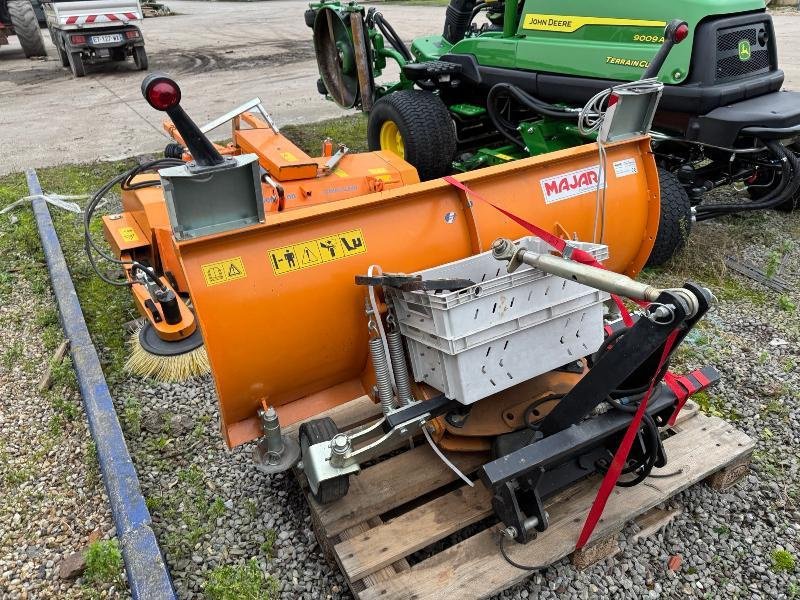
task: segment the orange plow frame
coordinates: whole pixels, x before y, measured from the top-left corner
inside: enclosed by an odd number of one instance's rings
[[[365,394],[374,384],[367,358],[367,321],[364,311],[365,290],[354,284],[354,277],[375,264],[390,272],[414,272],[486,251],[496,237],[522,238],[528,232],[488,205],[473,202],[441,179],[347,199],[268,214],[265,223],[233,231],[174,243],[205,340],[219,397],[223,435],[231,448],[262,436],[257,411],[264,401],[276,407],[284,427]],[[462,174],[457,178],[497,205],[560,236],[591,241],[598,216],[595,190],[545,203],[541,180],[590,169],[599,163],[596,143]],[[653,246],[660,218],[658,175],[647,135],[606,146],[608,166],[621,160],[637,167],[620,173],[608,168],[603,242],[611,246],[607,267],[634,277],[645,264]],[[137,195],[161,195],[160,189],[144,189]],[[209,268],[219,268],[223,276],[209,279]]]

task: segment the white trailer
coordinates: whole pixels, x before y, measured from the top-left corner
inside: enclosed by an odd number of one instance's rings
[[[59,53],[63,66],[69,67],[75,77],[85,76],[85,65],[111,61],[123,61],[132,56],[138,70],[146,70],[148,65],[143,36],[138,25],[144,16],[138,0],[44,0],[43,5],[51,38]]]

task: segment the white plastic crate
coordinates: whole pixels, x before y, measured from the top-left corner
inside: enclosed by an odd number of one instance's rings
[[[444,293],[391,291],[401,330],[407,342],[415,379],[428,384],[463,404],[470,404],[596,351],[603,339],[603,304],[608,294],[572,281],[549,275],[525,265],[513,274],[507,274],[504,263],[495,260],[489,252],[420,272],[424,279],[463,278],[477,281],[475,285],[460,291]],[[574,243],[600,260],[607,258],[607,246]],[[519,241],[526,247],[537,252],[546,252],[550,248],[536,238],[529,237]]]
[[[509,275],[506,270],[506,263],[496,260],[489,251],[468,258],[418,272],[424,280],[459,278],[474,281],[475,285],[458,291],[433,293],[424,291],[404,292],[394,289],[390,290],[402,332],[419,340],[422,332],[447,340],[455,340],[482,333],[497,325],[519,319],[549,306],[568,302],[589,293],[589,288],[573,282],[550,276],[525,264]],[[608,246],[600,244],[570,242],[576,247],[588,252],[601,262],[608,258]],[[548,253],[551,247],[538,238],[531,236],[518,240],[523,247],[538,253]]]

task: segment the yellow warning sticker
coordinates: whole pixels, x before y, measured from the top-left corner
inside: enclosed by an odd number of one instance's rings
[[[292,153],[287,151],[282,151],[284,152],[280,152],[280,155],[285,161],[290,162],[297,162],[298,158]]]
[[[385,174],[388,172],[386,168],[382,167],[378,167],[380,168],[372,168],[368,169],[368,172],[373,175]]]
[[[121,238],[126,242],[135,242],[139,241],[139,238],[135,231],[132,227],[123,227],[118,230],[118,232]]]
[[[233,258],[201,265],[201,267],[207,286],[211,286],[229,282],[229,281],[246,278],[246,272],[241,256]]]
[[[367,249],[363,233],[360,229],[354,229],[342,233],[268,250],[268,259],[275,275],[282,275],[303,269],[320,265],[359,254],[366,253]]]
[[[528,30],[549,31],[571,33],[587,25],[627,27],[654,27],[663,28],[667,23],[663,21],[596,17],[540,14],[526,14],[523,23],[523,29]]]
[[[335,172],[333,173],[339,177],[344,178],[350,177],[349,176],[349,174],[342,169],[340,168],[336,168],[333,172]]]
[[[515,160],[510,156],[502,153],[498,153],[494,155],[501,160],[510,161]]]

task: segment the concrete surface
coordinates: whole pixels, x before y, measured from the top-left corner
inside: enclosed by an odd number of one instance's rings
[[[145,19],[142,26],[149,58],[149,72],[162,71],[175,76],[182,88],[184,109],[201,124],[258,95],[279,125],[333,117],[346,113],[316,93],[317,71],[310,31],[302,17],[309,3],[302,0],[271,0],[267,2],[207,2],[191,0],[166,0],[167,5],[178,15]],[[47,31],[42,29],[48,50],[47,59],[26,59],[14,36],[9,46],[0,46],[0,145],[3,149],[0,174],[36,167],[117,158],[163,149],[167,139],[160,126],[163,115],[150,108],[141,96],[140,83],[145,73],[136,70],[132,61],[88,67],[86,78],[74,79],[68,68],[63,68]],[[386,5],[380,9],[406,40],[442,28],[444,7]],[[215,132],[218,138],[230,137],[229,129],[222,127]]]
[[[184,107],[201,124],[258,95],[280,125],[333,117],[345,113],[316,93],[317,72],[309,30],[302,19],[308,3],[302,0],[277,0],[241,3],[165,0],[178,15],[146,19],[142,25],[150,61],[150,71],[164,71],[176,77],[183,88]],[[49,55],[46,59],[25,59],[14,37],[10,46],[0,47],[0,145],[4,150],[0,164],[0,174],[63,163],[120,158],[163,148],[167,138],[159,126],[163,116],[150,108],[142,98],[138,87],[144,74],[135,70],[132,61],[91,67],[85,79],[73,79],[68,69],[61,67],[56,51],[44,29]],[[445,12],[443,7],[384,5],[380,9],[405,39],[441,29]],[[787,72],[786,87],[800,87],[800,15],[782,11],[774,14],[782,68]],[[230,137],[224,126],[215,132],[218,138]]]

